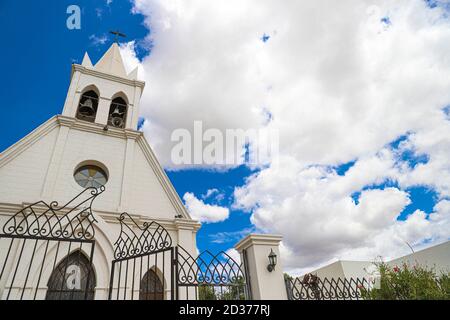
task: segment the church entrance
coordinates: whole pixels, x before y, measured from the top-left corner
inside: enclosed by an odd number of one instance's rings
[[[161,281],[157,275],[153,270],[148,270],[142,279],[140,285],[139,300],[163,300],[164,298],[163,285]]]
[[[61,261],[57,267],[53,271],[49,279],[47,286],[46,300],[94,300],[94,291],[96,284],[95,274],[89,259],[79,250],[72,253]]]

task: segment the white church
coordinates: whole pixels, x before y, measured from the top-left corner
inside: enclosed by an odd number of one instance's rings
[[[54,116],[0,154],[0,299],[164,299],[174,299],[175,284],[173,267],[174,246],[181,246],[187,256],[196,254],[196,233],[200,226],[198,222],[191,219],[178,195],[158,161],[143,133],[137,130],[140,100],[145,84],[137,79],[137,68],[127,75],[118,46],[115,42],[94,66],[86,52],[82,64],[72,64],[70,85],[61,115]]]

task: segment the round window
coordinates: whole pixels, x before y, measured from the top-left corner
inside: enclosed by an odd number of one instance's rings
[[[104,170],[97,166],[91,165],[82,166],[75,171],[74,176],[75,181],[82,187],[85,188],[93,187],[98,188],[106,184],[107,180],[107,176]]]

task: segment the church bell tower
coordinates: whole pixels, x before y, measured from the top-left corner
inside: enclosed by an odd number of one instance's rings
[[[75,64],[72,65],[71,81],[64,107],[62,115],[79,119],[85,121],[104,125],[106,129],[111,127],[121,129],[137,129],[139,109],[139,102],[145,83],[141,81],[137,80],[137,67],[127,75],[120,52],[119,46],[115,42],[112,45],[98,62],[94,66],[86,52],[81,65]]]

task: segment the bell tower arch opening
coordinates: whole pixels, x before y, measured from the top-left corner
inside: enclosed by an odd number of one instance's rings
[[[110,125],[117,128],[124,128],[126,123],[126,119],[128,106],[125,100],[121,97],[117,97],[112,100],[109,111],[108,118],[108,125]]]
[[[82,120],[90,122],[95,122],[95,118],[97,113],[98,105],[99,98],[97,93],[93,90],[89,90],[81,95],[78,107],[76,114],[76,118]]]

